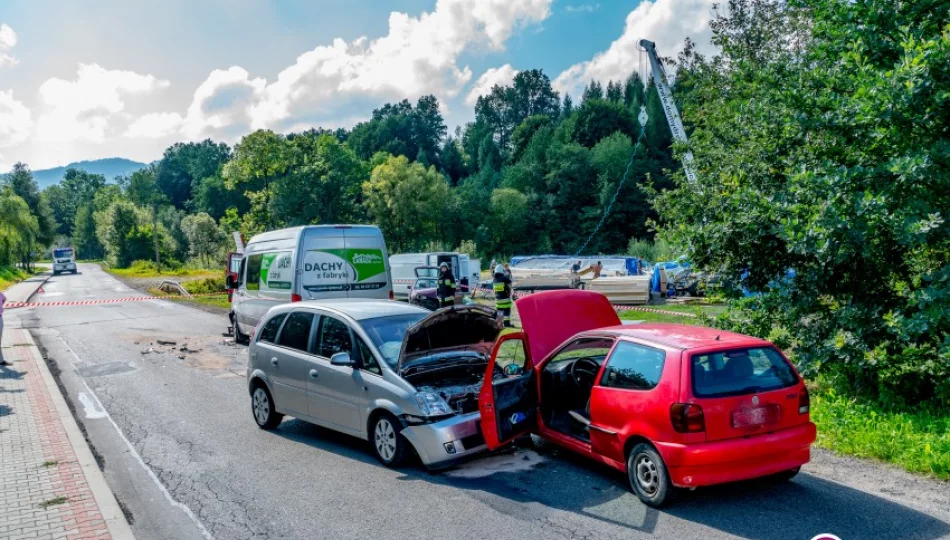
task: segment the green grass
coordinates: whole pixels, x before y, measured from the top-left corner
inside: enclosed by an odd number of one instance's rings
[[[0,267],[0,291],[5,290],[15,284],[31,276],[31,274],[21,269],[8,267]]]
[[[927,474],[945,480],[950,480],[950,412],[924,409],[911,412],[889,412],[873,404],[860,402],[837,394],[831,389],[812,392],[811,405],[811,417],[818,429],[817,445],[835,452],[865,458],[871,458],[895,464],[911,472]]]
[[[222,270],[197,269],[184,267],[175,269],[167,268],[163,268],[161,272],[158,272],[156,267],[151,263],[146,264],[134,264],[128,268],[114,268],[103,264],[103,268],[108,272],[116,276],[136,278],[161,278],[184,277],[205,278],[220,277]]]
[[[617,313],[622,320],[635,320],[647,322],[684,324],[691,325],[703,325],[703,321],[699,318],[685,316],[681,316],[634,310],[629,310]],[[656,309],[665,309],[663,306]]]

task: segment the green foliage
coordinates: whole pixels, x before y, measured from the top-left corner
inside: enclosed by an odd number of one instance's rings
[[[347,145],[351,148],[364,160],[368,160],[375,154],[379,152],[395,155],[401,155],[414,160],[423,155],[428,162],[422,165],[440,165],[440,142],[446,134],[446,127],[435,97],[428,95],[420,98],[414,107],[407,99],[395,104],[387,104],[382,108],[374,110],[371,120],[356,125],[347,139]]]
[[[210,278],[206,278],[193,280],[189,280],[182,282],[182,287],[191,294],[201,294],[222,293],[226,292],[226,283],[224,277],[214,277]]]
[[[688,48],[681,61],[685,122],[695,128],[691,139],[699,180],[693,185],[679,175],[676,189],[660,194],[657,201],[666,235],[682,247],[693,264],[736,278],[748,270],[745,285],[763,296],[740,302],[719,324],[760,334],[783,336],[806,375],[821,374],[848,391],[894,405],[913,406],[926,401],[950,406],[950,226],[945,219],[950,203],[950,144],[946,143],[950,114],[946,90],[950,75],[950,5],[932,2],[926,10],[914,2],[825,0],[805,3],[774,0],[732,0],[713,22],[714,40],[722,54],[707,61]],[[784,278],[788,269],[795,269],[795,279]]]
[[[676,255],[667,241],[658,238],[654,241],[645,240],[636,238],[631,238],[628,244],[626,253],[631,256],[640,257],[648,262],[654,263],[674,260]]]
[[[224,261],[213,261],[216,256],[223,255],[226,248],[227,236],[222,233],[214,219],[205,212],[186,216],[181,221],[181,228],[187,241],[190,256],[206,266],[210,266],[212,262],[222,262]]]
[[[837,452],[894,463],[912,472],[928,474],[946,480],[950,480],[950,416],[945,408],[919,407],[911,411],[897,411],[885,409],[874,403],[849,398],[830,388],[811,392],[811,417],[818,429],[817,445]]]
[[[166,150],[161,161],[154,168],[155,184],[163,199],[179,209],[184,209],[190,202],[201,180],[218,174],[221,168],[230,159],[230,148],[225,144],[207,140],[195,143],[177,143]]]
[[[389,246],[394,252],[421,248],[428,239],[440,239],[444,223],[442,211],[448,204],[450,197],[449,187],[444,177],[431,167],[427,170],[419,163],[410,163],[405,156],[391,157],[373,170],[370,178],[362,187],[365,207],[369,215],[381,228]]]
[[[4,291],[11,286],[30,277],[31,274],[20,269],[6,266],[0,266],[0,291]]]
[[[106,185],[105,177],[101,175],[91,174],[79,169],[70,168],[66,170],[63,180],[58,184],[49,187],[43,192],[53,213],[57,225],[56,234],[69,237],[74,234],[75,220],[78,209],[81,205],[91,203],[97,191]]]

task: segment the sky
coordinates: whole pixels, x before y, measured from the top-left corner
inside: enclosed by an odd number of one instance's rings
[[[675,56],[689,36],[702,52],[711,53],[709,22],[715,0],[204,0],[165,0],[156,3],[143,0],[0,0],[0,173],[19,160],[39,170],[82,160],[120,157],[151,163],[173,142],[212,139],[234,144],[251,131],[264,128],[284,133],[317,127],[348,128],[365,119],[381,104],[433,94],[438,98],[450,132],[472,119],[475,100],[496,84],[508,84],[519,70],[543,69],[559,92],[578,96],[588,80],[620,80],[647,69],[635,44],[641,37],[655,41],[662,56]]]

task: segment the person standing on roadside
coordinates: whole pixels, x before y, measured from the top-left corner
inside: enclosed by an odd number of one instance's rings
[[[503,316],[504,327],[512,327],[511,320],[512,298],[512,282],[509,274],[505,273],[505,268],[499,264],[494,268],[493,283],[493,289],[495,297],[495,302],[496,310]]]
[[[6,301],[6,298],[2,291],[0,291],[0,341],[2,341],[3,327],[3,307]],[[10,366],[11,364],[4,359],[3,355],[2,348],[0,348],[0,366]]]
[[[453,273],[446,263],[440,264],[440,277],[439,277],[437,294],[440,301],[440,307],[446,307],[454,304],[456,289],[457,288],[455,278]]]

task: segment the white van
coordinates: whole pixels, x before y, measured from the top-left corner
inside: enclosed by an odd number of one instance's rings
[[[392,299],[393,291],[387,251],[382,234],[378,227],[361,225],[322,225],[297,227],[268,232],[254,236],[245,248],[237,283],[231,283],[235,291],[232,302],[235,321],[235,336],[238,341],[245,341],[268,310],[275,305],[303,300],[349,298]]]
[[[452,252],[430,252],[426,253],[417,253],[393,255],[389,259],[392,272],[394,296],[399,299],[408,299],[410,289],[417,279],[416,268],[429,266],[438,267],[444,262],[450,266],[456,279],[460,281],[464,277],[468,278],[470,288],[475,288],[479,284],[481,270],[479,259],[473,259],[467,254]]]
[[[53,270],[53,275],[58,275],[61,273],[70,272],[73,274],[77,274],[77,266],[75,260],[75,255],[74,250],[70,247],[60,247],[52,250]]]

